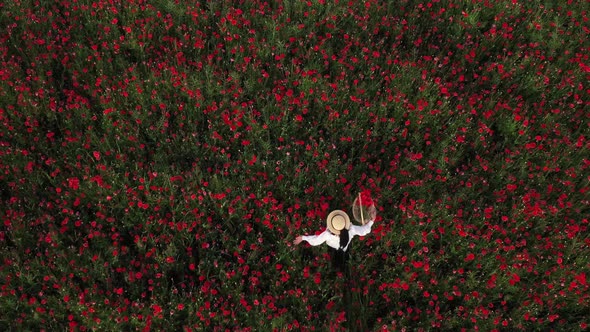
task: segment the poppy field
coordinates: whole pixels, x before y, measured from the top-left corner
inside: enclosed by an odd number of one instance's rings
[[[583,331],[590,325],[590,193],[590,27],[587,2],[570,0],[553,5],[538,1],[502,0],[347,1],[335,0],[229,1],[14,0],[0,3],[0,331],[461,331]],[[351,204],[360,192],[374,200],[378,213],[370,235],[353,239],[347,275],[333,271],[327,246],[292,245],[296,236],[322,232],[328,212],[340,208],[352,215]]]

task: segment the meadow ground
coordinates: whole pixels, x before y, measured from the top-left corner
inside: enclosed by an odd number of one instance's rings
[[[23,0],[0,3],[0,299],[0,331],[245,330],[276,331],[375,330],[586,330],[590,320],[590,241],[588,234],[590,164],[589,105],[590,78],[588,5],[585,0],[552,5],[539,1],[290,1],[41,1]],[[323,230],[325,217],[332,209],[348,209],[359,191],[368,191],[377,203],[378,215],[372,234],[353,242],[348,280],[332,272],[326,247],[292,246],[295,236]]]

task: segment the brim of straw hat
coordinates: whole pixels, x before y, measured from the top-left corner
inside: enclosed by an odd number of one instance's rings
[[[342,229],[349,229],[351,225],[350,217],[342,210],[333,210],[328,216],[326,220],[327,224],[327,229],[334,234],[339,235]]]

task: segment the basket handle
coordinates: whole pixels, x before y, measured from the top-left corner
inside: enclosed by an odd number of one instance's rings
[[[364,222],[363,210],[362,205],[361,194],[359,191],[359,208],[361,215],[361,223],[362,225],[366,224]]]

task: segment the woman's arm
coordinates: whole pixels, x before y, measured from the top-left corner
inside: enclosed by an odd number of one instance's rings
[[[350,231],[351,236],[355,236],[356,235],[360,236],[364,236],[370,233],[371,232],[371,228],[373,224],[373,220],[371,220],[365,224],[361,226],[351,225]]]
[[[325,242],[328,238],[330,234],[328,230],[325,230],[325,231],[318,235],[303,236],[299,236],[295,239],[294,243],[297,245],[298,244],[302,241],[307,241],[310,245],[315,246],[319,245]]]

